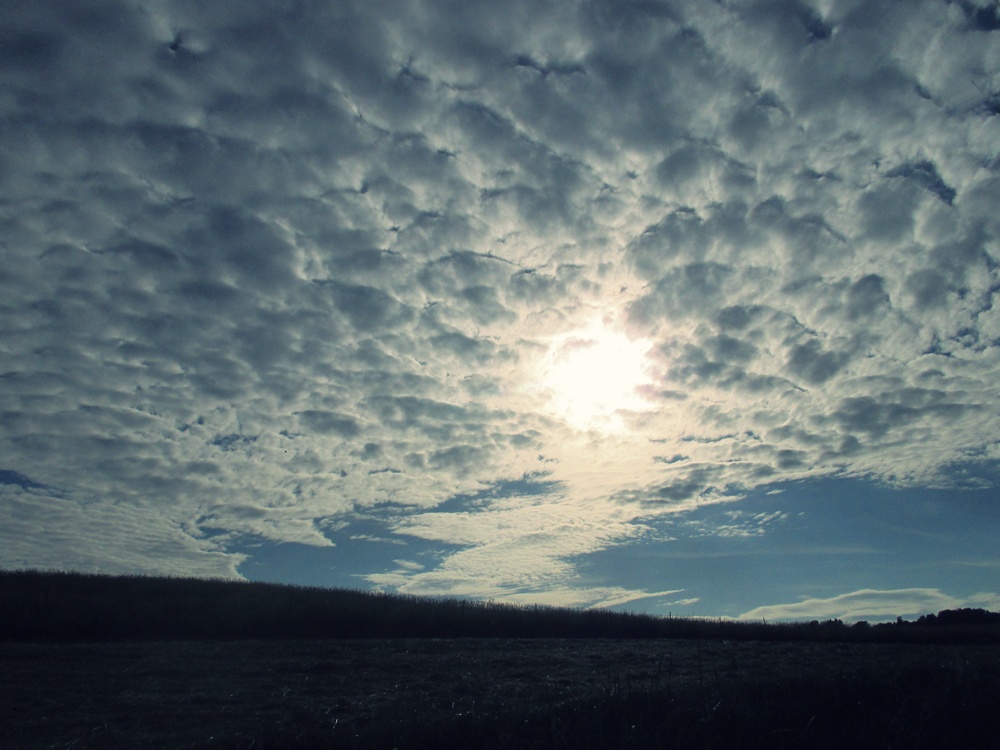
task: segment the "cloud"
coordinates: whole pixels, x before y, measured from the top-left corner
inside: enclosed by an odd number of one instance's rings
[[[963,598],[958,598],[947,594],[938,589],[914,588],[893,590],[877,590],[865,589],[824,599],[818,598],[808,598],[796,603],[762,606],[740,615],[738,619],[751,620],[765,620],[839,619],[847,621],[870,620],[893,620],[898,616],[912,617],[924,614],[936,613],[944,609],[971,607],[994,609],[1000,604],[1000,595],[993,593],[983,593]]]
[[[470,503],[455,511],[439,510],[410,515],[393,525],[394,534],[458,546],[434,567],[399,566],[394,571],[366,576],[371,583],[407,593],[430,595],[484,596],[524,603],[548,602],[568,606],[611,606],[638,599],[663,595],[618,587],[594,586],[577,579],[571,559],[605,548],[644,531],[626,519],[620,519],[612,506],[596,503],[583,509],[553,488],[538,495],[509,495],[486,502],[482,508]]]
[[[788,520],[789,514],[781,511],[763,512],[754,514],[739,510],[723,512],[724,521],[710,524],[689,521],[682,523],[692,536],[712,536],[730,538],[760,537],[766,534],[768,529],[775,524]]]
[[[4,528],[4,549],[0,562],[4,568],[21,568],[94,571],[113,571],[132,574],[164,574],[235,577],[243,556],[229,552],[221,545],[188,527],[163,523],[155,509],[137,506],[113,507],[98,502],[82,503],[39,487],[8,486],[0,487],[0,515]]]
[[[837,474],[904,483],[940,481],[952,463],[987,458],[1000,439],[996,397],[998,180],[994,10],[971,2],[906,4],[515,2],[302,2],[286,8],[254,3],[225,8],[168,2],[149,8],[109,0],[84,10],[56,2],[15,3],[5,11],[0,53],[1,253],[0,487],[24,537],[14,558],[56,565],[56,539],[74,540],[63,564],[235,575],[240,538],[327,545],[330,518],[348,523],[374,508],[387,509],[393,533],[452,545],[435,566],[372,571],[370,581],[412,590],[587,600],[572,561],[597,549],[642,540],[644,518],[735,497],[765,483]],[[595,322],[651,342],[643,408],[620,409],[621,435],[583,434],[553,414],[538,383],[549,347]],[[548,505],[436,511],[482,490],[541,471],[560,488]],[[594,602],[641,594],[625,589],[593,593]]]

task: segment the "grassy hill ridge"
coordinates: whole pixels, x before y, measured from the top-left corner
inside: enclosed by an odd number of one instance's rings
[[[153,640],[430,637],[585,638],[692,638],[738,640],[820,640],[1000,643],[1000,614],[976,610],[953,610],[920,618],[917,622],[846,626],[838,621],[772,624],[686,618],[666,618],[642,614],[430,598],[342,589],[328,589],[278,584],[206,579],[136,576],[113,576],[68,572],[0,571],[0,640]]]

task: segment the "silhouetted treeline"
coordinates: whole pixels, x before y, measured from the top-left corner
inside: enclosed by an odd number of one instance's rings
[[[747,640],[888,641],[951,643],[1000,643],[1000,614],[972,609],[948,610],[910,622],[846,625],[837,620],[806,623],[770,623],[667,617],[593,609],[581,610],[368,592],[222,580],[21,571],[0,571],[0,640],[235,639],[431,637],[674,638]]]

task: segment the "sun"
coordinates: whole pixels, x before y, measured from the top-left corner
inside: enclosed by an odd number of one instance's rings
[[[626,412],[647,411],[651,403],[642,396],[641,389],[652,382],[647,354],[651,345],[648,341],[632,339],[598,321],[587,327],[561,335],[552,341],[542,365],[541,384],[553,413],[577,429],[622,432],[625,427],[622,417]]]

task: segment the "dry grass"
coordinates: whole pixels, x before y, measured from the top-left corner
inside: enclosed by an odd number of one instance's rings
[[[774,740],[773,746],[824,746],[814,734],[830,706],[811,707],[817,700],[830,704],[841,695],[867,723],[856,731],[893,732],[891,721],[911,723],[950,695],[984,675],[994,688],[1000,685],[1000,649],[994,646],[955,646],[586,639],[390,639],[366,640],[109,643],[72,644],[0,643],[0,723],[4,748],[234,748],[464,746],[474,737],[479,748],[516,744],[523,747],[631,747],[654,746],[715,747],[734,731],[754,748],[749,728]],[[962,706],[978,698],[957,695]],[[875,730],[879,715],[889,724]],[[691,744],[674,744],[686,735]]]

